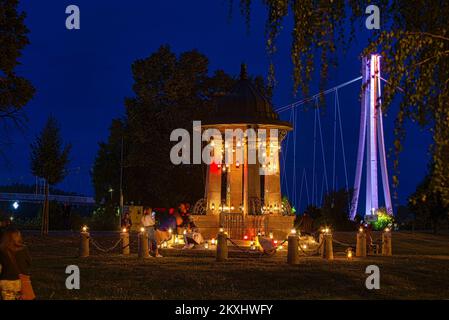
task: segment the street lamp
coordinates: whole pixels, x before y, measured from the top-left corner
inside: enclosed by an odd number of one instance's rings
[[[15,209],[13,210],[17,210],[19,207],[19,203],[20,202],[16,201],[12,204],[12,207]]]

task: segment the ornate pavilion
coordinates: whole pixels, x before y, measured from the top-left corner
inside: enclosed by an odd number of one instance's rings
[[[271,233],[278,238],[284,238],[290,231],[293,223],[294,217],[288,204],[282,202],[279,158],[281,143],[289,131],[293,129],[291,124],[280,120],[268,99],[252,84],[247,75],[246,66],[242,65],[240,79],[229,94],[217,99],[214,110],[207,121],[203,123],[201,129],[218,129],[225,140],[225,129],[240,129],[244,132],[248,129],[266,129],[267,135],[263,143],[258,139],[254,142],[258,153],[268,154],[274,161],[261,163],[258,156],[255,163],[248,160],[250,140],[246,135],[243,144],[243,162],[235,161],[231,164],[215,163],[208,165],[206,176],[205,197],[194,206],[194,219],[206,238],[214,238],[220,227],[225,228],[231,238],[238,239],[253,239],[259,232],[267,234]],[[270,129],[277,129],[278,135],[272,137]],[[240,143],[235,137],[231,148]],[[268,170],[268,174],[261,174],[261,170]],[[223,150],[228,147],[226,143],[222,146]]]

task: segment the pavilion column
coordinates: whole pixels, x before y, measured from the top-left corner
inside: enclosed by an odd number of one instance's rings
[[[257,158],[257,136],[248,136],[247,145],[247,152],[246,156],[247,168],[247,186],[248,208],[247,214],[257,214],[254,211],[255,207],[253,206],[252,201],[256,199],[260,201],[261,200],[260,187],[260,174],[259,170],[260,168],[260,164]],[[254,128],[255,131],[258,128]]]
[[[243,204],[243,175],[242,177],[243,169],[243,165],[235,163],[229,166],[228,179],[228,187],[230,188],[229,193],[229,202],[228,206],[229,206],[231,212],[240,212],[240,208]]]
[[[265,181],[264,190],[264,204],[269,212],[275,214],[279,214],[281,211],[281,206],[282,202],[281,197],[280,165],[279,164],[279,145],[278,140],[270,137],[269,149],[267,147],[267,153],[269,157],[270,161],[266,169]]]
[[[249,210],[248,209],[248,144],[246,140],[244,143],[244,154],[243,152],[244,161],[242,171],[243,169],[243,214],[244,216],[248,215]]]
[[[207,215],[213,215],[219,213],[219,209],[221,202],[221,179],[222,175],[221,168],[217,164],[213,163],[207,167],[206,191],[207,207]]]

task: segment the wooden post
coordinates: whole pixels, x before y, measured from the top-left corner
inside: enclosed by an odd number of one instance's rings
[[[322,247],[323,247],[322,258],[329,260],[334,260],[333,251],[332,234],[328,233],[324,233],[323,235],[323,239],[324,243]]]
[[[139,249],[138,254],[139,258],[148,258],[150,257],[149,252],[148,237],[148,233],[145,231],[143,231],[139,233]]]
[[[80,240],[81,238],[80,249],[80,257],[88,257],[90,253],[89,244],[90,239],[90,235],[88,231],[84,231],[84,229],[81,233]]]
[[[367,256],[366,239],[366,233],[362,230],[357,233],[356,252],[356,257],[365,257]]]
[[[130,253],[130,249],[129,234],[128,232],[124,230],[120,235],[121,236],[122,244],[122,254],[125,255],[129,255]]]
[[[297,235],[289,235],[288,238],[288,248],[287,263],[290,264],[299,264],[299,249],[298,247],[299,243],[299,239]]]
[[[228,259],[228,253],[227,240],[227,236],[224,232],[220,232],[217,236],[217,240],[216,257],[216,261],[220,262],[224,261]]]
[[[391,232],[389,230],[385,230],[382,235],[382,255],[385,256],[392,256]]]

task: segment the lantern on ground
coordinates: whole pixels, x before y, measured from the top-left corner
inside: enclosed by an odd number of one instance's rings
[[[353,252],[351,247],[350,246],[347,250],[347,258],[348,260],[352,260],[353,256]]]

